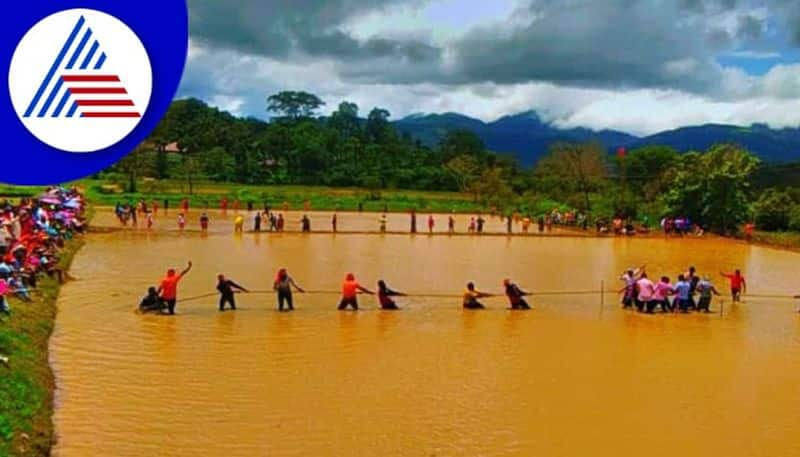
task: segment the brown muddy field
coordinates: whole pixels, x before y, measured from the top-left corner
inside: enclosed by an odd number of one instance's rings
[[[62,288],[56,330],[50,345],[58,386],[55,422],[59,441],[54,453],[61,456],[330,456],[584,456],[783,456],[800,455],[796,432],[800,417],[800,320],[791,299],[752,297],[733,307],[728,297],[716,298],[713,315],[644,315],[620,310],[615,294],[606,294],[602,308],[600,294],[533,296],[531,312],[510,312],[503,297],[485,299],[487,311],[463,312],[457,296],[469,279],[488,292],[499,292],[505,276],[534,291],[570,291],[620,288],[619,273],[630,266],[646,263],[651,274],[675,276],[693,263],[702,274],[711,274],[721,292],[727,289],[718,271],[742,268],[754,295],[790,295],[800,291],[796,270],[800,255],[714,239],[619,239],[607,238],[321,234],[233,234],[231,221],[214,212],[210,235],[196,233],[196,214],[190,215],[190,232],[179,233],[171,216],[157,220],[156,229],[92,234],[72,265],[72,274],[79,279]],[[239,311],[218,313],[215,296],[178,304],[178,317],[140,315],[133,311],[148,285],[155,285],[167,267],[183,267],[190,258],[196,266],[180,285],[180,296],[189,297],[213,292],[216,273],[223,272],[252,290],[268,290],[277,268],[286,266],[301,285],[315,291],[336,291],[346,272],[353,272],[367,288],[383,277],[393,289],[444,297],[401,297],[399,312],[377,311],[374,297],[361,297],[362,312],[337,312],[334,293],[295,294],[296,312],[277,313],[272,293],[239,294]],[[378,214],[340,216],[340,230],[376,231]],[[393,215],[389,225],[407,231],[408,215]],[[312,226],[329,229],[328,215],[315,213]],[[112,217],[101,210],[98,225],[116,226]],[[502,233],[502,222],[492,219],[486,229]],[[297,230],[299,214],[291,213],[289,229]],[[445,216],[438,216],[438,231],[446,228]],[[427,215],[419,215],[419,229],[424,230]]]

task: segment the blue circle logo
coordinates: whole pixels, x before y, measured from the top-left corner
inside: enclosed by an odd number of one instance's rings
[[[140,2],[105,2],[101,1],[59,2],[59,10],[43,1],[17,8],[17,16],[4,30],[3,58],[8,76],[8,91],[1,115],[6,134],[5,152],[0,170],[0,181],[15,184],[50,184],[80,178],[97,172],[119,160],[141,143],[155,127],[168,108],[180,81],[188,47],[188,20],[185,0],[162,0],[148,9]]]

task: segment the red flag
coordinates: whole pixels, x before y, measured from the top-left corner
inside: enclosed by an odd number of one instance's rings
[[[620,159],[625,158],[627,153],[626,148],[622,147],[619,147],[617,150],[617,155]]]

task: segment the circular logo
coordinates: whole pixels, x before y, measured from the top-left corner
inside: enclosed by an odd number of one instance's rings
[[[152,71],[148,54],[138,36],[124,23],[112,15],[92,9],[69,9],[52,14],[41,20],[27,32],[16,47],[9,69],[9,91],[16,114],[28,131],[41,141],[59,150],[77,153],[93,152],[115,145],[132,132],[140,122],[149,105],[153,84]]]

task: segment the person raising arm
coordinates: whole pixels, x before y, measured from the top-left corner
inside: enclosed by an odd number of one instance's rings
[[[179,274],[177,274],[175,269],[169,269],[166,276],[162,280],[157,291],[157,292],[167,307],[169,314],[174,315],[177,298],[177,288],[179,281],[192,269],[192,262],[189,261],[186,269],[185,269]]]

